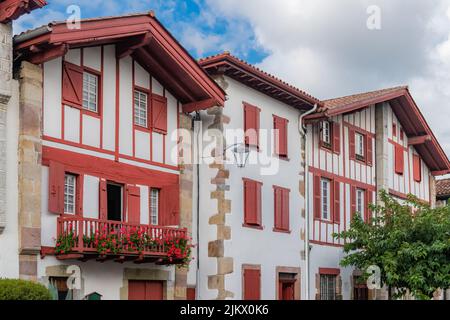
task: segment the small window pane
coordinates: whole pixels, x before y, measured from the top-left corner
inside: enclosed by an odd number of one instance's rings
[[[336,283],[337,277],[334,275],[320,275],[320,300],[336,300]]]
[[[76,200],[76,176],[68,174],[66,174],[65,177],[65,182],[64,203],[64,212],[67,214],[75,214]]]
[[[322,196],[321,203],[322,207],[321,209],[322,215],[322,219],[327,220],[331,219],[330,218],[330,191],[331,193],[330,186],[330,180],[326,179],[322,179],[321,182],[321,198]]]
[[[153,225],[158,225],[159,207],[159,198],[160,190],[158,189],[153,188],[151,189],[150,190],[150,224]]]
[[[95,75],[84,71],[83,76],[83,108],[90,111],[97,112],[98,98],[98,77]]]
[[[356,143],[355,147],[356,151],[356,155],[360,157],[360,158],[364,158],[365,153],[364,150],[364,137],[362,134],[356,133],[356,137],[355,142]]]
[[[330,145],[331,143],[331,137],[330,122],[326,121],[323,121],[322,124],[322,141],[327,144]]]
[[[135,91],[134,94],[134,124],[143,127],[147,128],[147,105],[148,97],[146,93],[143,93],[139,91]]]
[[[357,189],[356,192],[356,209],[359,214],[360,214],[362,219],[364,219],[365,211],[365,191],[361,189]]]

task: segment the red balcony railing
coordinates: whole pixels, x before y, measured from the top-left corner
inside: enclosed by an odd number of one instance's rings
[[[168,257],[168,252],[174,243],[180,244],[179,240],[187,239],[187,230],[179,228],[144,225],[74,216],[72,217],[63,216],[58,218],[57,223],[56,256],[68,256],[83,259],[87,259],[91,256],[95,256],[103,258],[110,257],[118,257],[124,260],[132,258],[143,261],[144,260],[151,262],[157,261],[164,263],[177,263]]]

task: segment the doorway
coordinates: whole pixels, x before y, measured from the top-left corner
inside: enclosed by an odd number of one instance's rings
[[[118,184],[108,183],[107,186],[107,219],[111,221],[122,221],[123,211],[123,186]]]

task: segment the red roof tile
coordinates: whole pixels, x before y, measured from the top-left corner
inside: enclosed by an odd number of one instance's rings
[[[438,197],[449,196],[450,196],[450,179],[444,179],[440,180],[437,180],[436,183],[436,193]]]

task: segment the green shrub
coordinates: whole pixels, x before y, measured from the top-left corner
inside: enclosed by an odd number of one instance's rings
[[[37,283],[29,281],[14,279],[0,279],[0,300],[51,300],[52,298],[50,292],[44,285]]]

